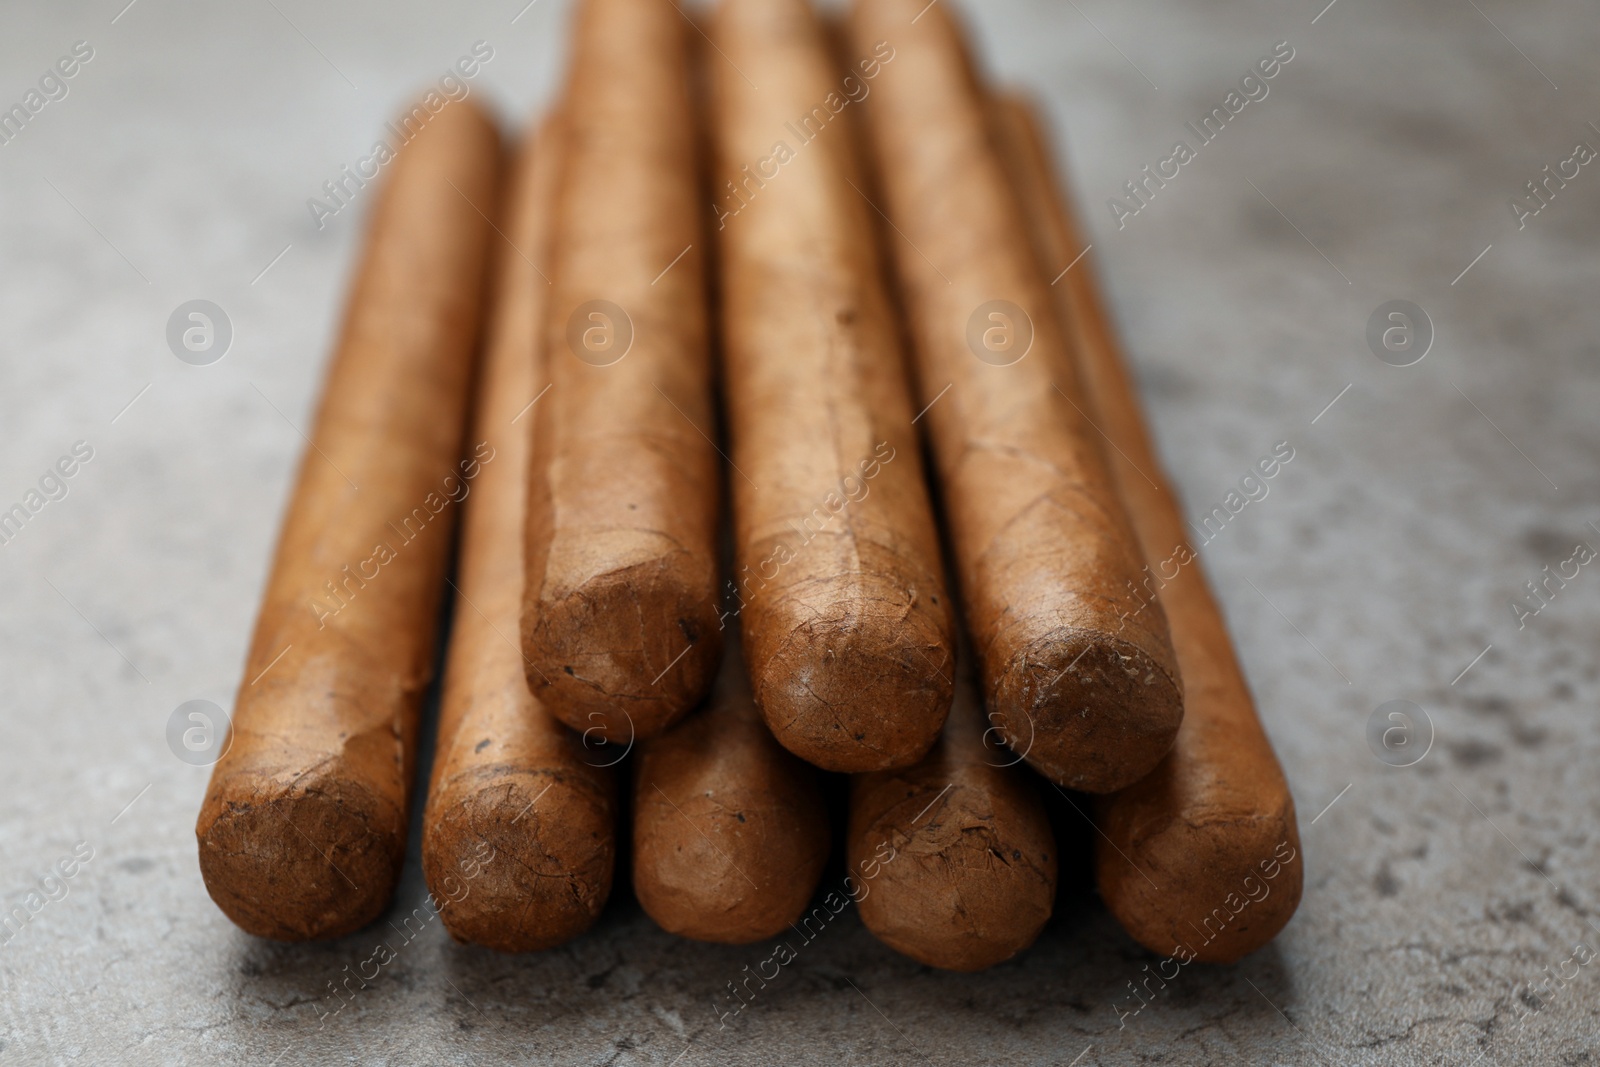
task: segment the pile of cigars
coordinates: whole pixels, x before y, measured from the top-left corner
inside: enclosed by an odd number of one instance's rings
[[[707,942],[750,943],[810,924],[817,902],[833,836],[820,771],[849,774],[844,884],[868,930],[894,949],[933,967],[978,971],[1029,947],[1053,913],[1059,865],[1092,866],[1101,898],[1131,937],[1162,956],[1230,962],[1271,940],[1297,907],[1303,874],[1293,803],[1156,455],[1035,113],[982,85],[950,7],[919,0],[859,0],[836,25],[797,0],[724,0],[699,23],[665,0],[584,0],[576,8],[567,84],[558,104],[508,163],[491,119],[468,100],[421,108],[423,131],[388,166],[310,444],[297,477],[235,709],[197,824],[200,868],[213,900],[246,932],[283,941],[336,937],[375,921],[390,903],[405,855],[422,702],[432,676],[442,595],[455,600],[422,833],[422,869],[453,937],[509,952],[551,948],[587,930],[610,896],[622,828],[631,825],[629,867],[639,904],[666,931]],[[1059,856],[1043,796],[1057,790],[1093,817],[1093,854]]]

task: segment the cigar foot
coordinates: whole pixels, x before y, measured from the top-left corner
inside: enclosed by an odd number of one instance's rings
[[[334,938],[358,929],[375,920],[388,904],[403,858],[406,816],[359,784],[335,779],[299,780],[286,789],[282,782],[265,778],[256,789],[246,789],[236,778],[226,783],[229,797],[248,796],[248,801],[229,800],[225,807],[209,798],[197,828],[201,874],[212,899],[235,924],[254,936],[290,941]]]
[[[1025,654],[1016,656],[993,688],[991,721],[1036,770],[1061,786],[1093,793],[1108,793],[1128,786],[1149,774],[1171,749],[1183,718],[1183,695],[1178,681],[1137,645],[1109,635],[1074,630],[1036,642]]]
[[[751,650],[754,695],[769,728],[785,749],[828,771],[855,773],[907,767],[920,761],[940,735],[953,696],[952,659],[948,627],[924,610],[903,611],[904,604],[883,603],[886,614],[864,615],[850,602],[835,598],[830,605],[845,609],[831,616],[811,616],[787,631],[782,639]]]
[[[1271,814],[1193,822],[1168,816],[1147,826],[1137,822],[1141,814],[1160,817],[1164,812],[1194,810],[1193,806],[1172,796],[1187,791],[1172,783],[1174,761],[1169,760],[1148,780],[1117,799],[1117,806],[1100,805],[1104,834],[1096,843],[1101,898],[1129,935],[1151,951],[1170,956],[1181,951],[1207,963],[1232,963],[1268,943],[1282,928],[1296,909],[1302,893],[1303,868],[1292,800]],[[1137,870],[1128,856],[1139,857]]]
[[[453,802],[428,829],[422,860],[425,876],[436,897],[444,924],[455,939],[507,952],[544,950],[562,944],[587,930],[599,916],[609,896],[614,869],[614,805],[610,790],[593,780],[562,772],[531,773],[502,765],[489,765],[474,769],[477,786],[451,784]]]
[[[537,599],[523,619],[529,689],[554,716],[588,738],[624,745],[660,734],[701,699],[712,683],[720,659],[721,643],[714,594],[715,576],[685,574],[691,565],[681,557],[668,556],[601,573],[557,597]]]

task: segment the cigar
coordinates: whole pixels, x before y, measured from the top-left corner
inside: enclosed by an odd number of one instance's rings
[[[703,221],[696,138],[688,86],[687,23],[673,5],[654,0],[585,0],[577,9],[566,113],[570,134],[554,226],[545,340],[550,387],[534,424],[526,535],[526,591],[521,626],[529,686],[551,713],[574,729],[621,744],[658,733],[698,702],[714,678],[720,647],[715,530],[719,489],[707,335]]]
[[[884,943],[921,963],[949,970],[977,972],[1010,958],[1033,944],[1051,915],[1057,887],[1057,849],[1046,812],[1034,782],[1010,748],[985,742],[990,730],[973,683],[964,673],[957,683],[954,705],[937,746],[915,767],[852,777],[847,852],[849,867],[867,890],[858,903],[863,924]]]
[[[848,23],[853,54],[890,50],[864,109],[887,211],[900,239],[891,242],[907,304],[922,402],[969,629],[979,660],[987,703],[1003,736],[1033,767],[1058,784],[1095,793],[1115,791],[1145,776],[1169,750],[1183,716],[1181,685],[1164,614],[1137,594],[1143,562],[1123,505],[1114,490],[1101,439],[1086,415],[1086,397],[1026,234],[1027,224],[989,138],[982,95],[966,68],[959,35],[944,6],[927,6],[923,0],[857,0]]]
[[[713,696],[706,706],[658,737],[639,744],[634,778],[633,885],[641,906],[666,932],[698,940],[741,945],[777,935],[800,917],[819,883],[831,844],[828,820],[815,770],[778,745],[755,708],[737,642],[730,641]]]
[[[378,198],[340,339],[279,542],[234,711],[229,746],[215,767],[196,827],[201,874],[217,906],[248,933],[287,941],[334,937],[361,927],[377,916],[391,897],[404,854],[419,702],[432,670],[436,619],[458,503],[470,489],[469,463],[460,458],[485,262],[500,165],[497,134],[489,118],[472,102],[448,103],[398,152]]]
[[[835,113],[829,104],[869,90],[879,62],[840,71],[829,54],[822,26],[805,0],[726,0],[718,7],[710,32],[722,57],[710,56],[716,161],[712,183],[722,282],[723,364],[731,446],[736,565],[729,611],[739,615],[755,701],[770,730],[786,748],[828,771],[862,771],[908,766],[922,757],[938,737],[952,697],[953,619],[942,581],[937,536],[923,474],[895,312],[890,304],[847,111]],[[760,70],[758,91],[739,71]]]
[[[1146,427],[1116,334],[1087,256],[1076,263],[1057,286],[1056,304],[1062,323],[1071,329],[1096,423],[1117,446],[1112,468],[1149,563],[1140,586],[1165,609],[1186,687],[1186,715],[1173,749],[1146,779],[1096,801],[1096,821],[1101,831],[1094,860],[1099,891],[1112,913],[1133,938],[1154,952],[1210,962],[1231,962],[1269,942],[1291,918],[1300,900],[1303,875],[1294,805],[1284,775],[1257,715],[1238,659]],[[1064,196],[1035,112],[1018,98],[1002,98],[993,109],[997,134],[1027,211],[1040,260],[1053,273],[1078,258],[1087,241]]]
[[[471,440],[488,449],[463,513],[455,608],[431,784],[423,818],[422,867],[434,899],[451,901],[439,914],[453,938],[505,951],[543,950],[570,939],[593,925],[610,893],[615,857],[616,793],[612,763],[620,759],[620,747],[586,745],[549,714],[528,690],[517,633],[523,590],[522,543],[529,445],[528,421],[540,417],[535,401],[544,387],[542,324],[549,288],[534,266],[546,259],[563,133],[559,117],[551,117],[520,151],[507,188],[504,239],[498,242],[488,335]]]

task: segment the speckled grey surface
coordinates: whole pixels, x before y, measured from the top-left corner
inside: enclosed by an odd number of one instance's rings
[[[367,148],[398,102],[483,38],[496,52],[472,86],[511,118],[527,115],[554,83],[564,9],[556,0],[436,5],[75,1],[6,7],[0,39],[0,105],[8,107],[80,39],[95,55],[0,153],[0,507],[17,502],[79,440],[94,455],[0,552],[0,888],[9,911],[81,840],[94,856],[0,951],[0,1063],[52,1063],[1093,1064],[1587,1064],[1600,1055],[1600,967],[1570,963],[1577,942],[1600,950],[1600,853],[1595,836],[1600,573],[1586,566],[1520,629],[1510,601],[1583,541],[1600,548],[1600,300],[1600,168],[1584,165],[1521,230],[1507,200],[1583,141],[1600,147],[1600,21],[1584,0],[1447,2],[993,3],[974,13],[989,64],[1044,94],[1073,149],[1072,171],[1167,460],[1192,514],[1211,508],[1274,442],[1290,441],[1297,457],[1203,552],[1300,808],[1309,879],[1300,913],[1275,944],[1234,968],[1193,967],[1135,1016],[1126,985],[1148,961],[1090,896],[1067,894],[1042,942],[1018,960],[976,977],[931,973],[880,947],[848,912],[725,1027],[726,984],[768,953],[678,942],[656,931],[623,892],[592,934],[540,957],[510,958],[453,946],[435,922],[337,1015],[327,993],[388,928],[309,948],[254,942],[224,920],[200,884],[192,828],[207,772],[174,759],[163,733],[173,708],[194,698],[230,705],[273,541],[365,215],[360,200],[316,230],[304,201]],[[1105,201],[1223,99],[1253,63],[1287,39],[1295,58],[1120,231]],[[1438,335],[1420,364],[1391,368],[1367,350],[1366,320],[1391,298],[1419,303]],[[195,297],[216,301],[234,324],[231,350],[210,367],[179,362],[163,337],[171,310]],[[1425,708],[1435,740],[1416,766],[1385,767],[1366,741],[1372,710],[1396,698]],[[413,864],[396,910],[419,906],[424,890]]]

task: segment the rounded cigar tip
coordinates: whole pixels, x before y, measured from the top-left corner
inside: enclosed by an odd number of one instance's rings
[[[753,696],[774,736],[790,751],[822,769],[834,772],[859,773],[908,767],[920,761],[939,738],[952,703],[954,662],[950,635],[923,614],[908,619],[875,617],[850,625],[823,621],[796,626],[763,663],[753,658],[766,649],[752,650]],[[746,630],[746,647],[756,644]]]
[[[726,819],[690,809],[688,826],[681,815],[653,820],[655,825],[673,828],[645,839],[635,838],[634,889],[642,908],[666,932],[695,940],[726,944],[746,944],[777,936],[799,918],[811,900],[829,852],[829,834],[818,795],[808,803],[781,807],[729,806]],[[799,817],[810,821],[801,831],[782,824]]]
[[[644,910],[665,932],[684,938],[711,943],[737,945],[748,944],[777,936],[799,917],[811,895],[815,879],[807,883],[805,892],[799,895],[769,886],[759,891],[730,887],[728,876],[739,877],[737,873],[723,870],[727,864],[707,860],[703,869],[707,878],[716,880],[719,892],[709,893],[682,886],[672,892],[668,901],[665,891],[653,891],[635,882],[635,892]]]
[[[1055,844],[1042,810],[996,810],[964,789],[952,790],[936,821],[911,834],[900,832],[916,811],[901,804],[855,838],[863,847],[881,840],[904,841],[892,859],[878,867],[859,902],[862,922],[881,942],[924,965],[952,971],[975,972],[997,965],[1032,945],[1052,915],[1056,886]],[[920,808],[923,795],[912,798]]]
[[[409,111],[404,112],[400,121],[417,118],[416,111],[420,107],[430,115],[432,119],[443,120],[443,124],[462,124],[479,128],[480,132],[489,134],[498,139],[499,135],[498,125],[492,113],[477,96],[470,94],[461,98],[447,101],[436,111],[429,111],[421,101],[429,94],[425,93],[413,102]]]
[[[422,862],[425,878],[446,928],[456,940],[507,952],[545,950],[564,943],[588,930],[601,913],[611,890],[615,859],[615,809],[609,791],[579,777],[521,774],[450,793],[431,813],[423,835]]]
[[[703,699],[713,682],[721,655],[721,636],[713,576],[699,580],[685,573],[686,567],[660,566],[630,568],[595,578],[565,596],[532,604],[524,619],[524,651],[530,688],[546,709],[575,731],[619,745],[657,736]]]
[[[1120,854],[1104,839],[1097,841],[1096,867],[1101,895],[1118,923],[1145,948],[1169,957],[1181,952],[1206,963],[1232,963],[1267,944],[1283,929],[1298,907],[1303,887],[1303,864],[1292,800],[1277,812],[1246,817],[1219,818],[1198,823],[1173,818],[1152,833],[1116,843]]]
[[[1149,775],[1171,749],[1183,720],[1183,697],[1179,681],[1140,645],[1103,635],[1078,632],[1063,640],[1046,641],[1015,657],[996,688],[990,720],[1036,770],[1059,785],[1090,793],[1110,793],[1126,787]]]
[[[277,940],[300,941],[333,938],[355,931],[376,919],[388,904],[400,872],[405,842],[405,817],[358,785],[321,781],[315,789],[207,804],[197,830],[200,869],[208,891],[221,910],[246,933]]]

